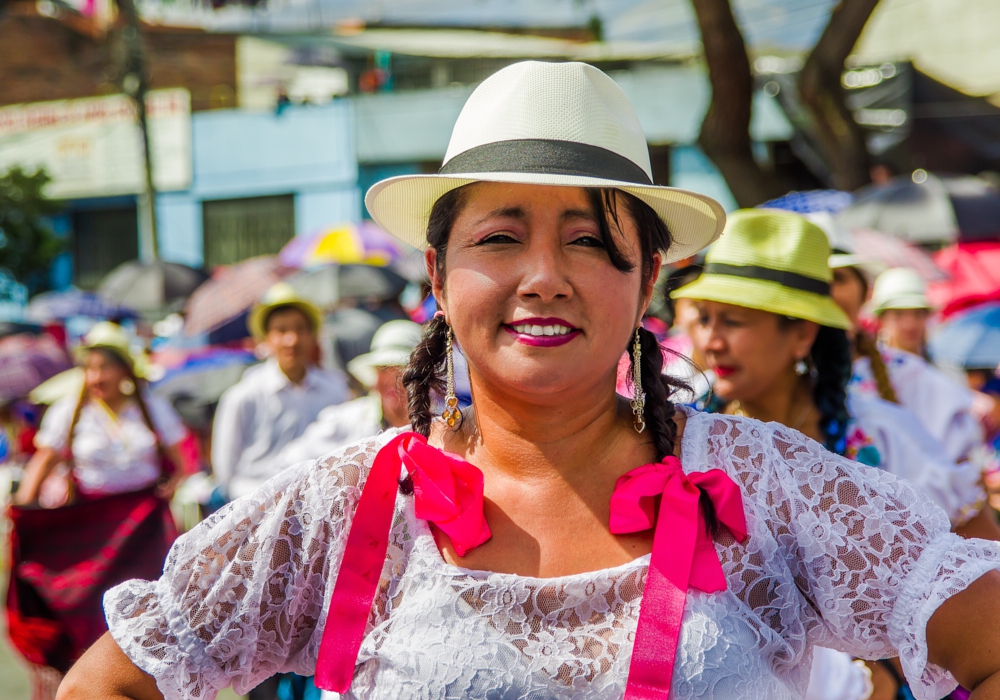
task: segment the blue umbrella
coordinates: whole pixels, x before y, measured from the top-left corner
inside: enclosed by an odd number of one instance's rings
[[[758,205],[758,208],[780,209],[802,214],[819,213],[823,212],[835,214],[851,205],[854,199],[850,192],[828,189],[800,191],[793,191],[783,196]]]
[[[137,318],[138,314],[129,307],[106,299],[94,293],[75,289],[61,292],[44,292],[34,297],[27,306],[27,320],[36,323],[48,323],[81,316],[99,319]]]
[[[941,326],[929,342],[928,351],[936,363],[969,369],[994,369],[1000,366],[1000,303],[984,304],[957,316]]]

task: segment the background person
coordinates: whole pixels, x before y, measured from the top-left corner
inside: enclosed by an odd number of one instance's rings
[[[405,320],[393,320],[381,326],[373,337],[370,351],[351,360],[348,364],[348,371],[371,392],[364,396],[342,404],[325,408],[301,436],[284,447],[275,459],[277,466],[289,466],[302,461],[316,459],[338,448],[375,435],[390,428],[401,428],[409,425],[407,390],[401,384],[402,373],[421,337],[421,329],[418,324]]]
[[[878,338],[884,345],[919,356],[925,357],[927,331],[926,326],[931,313],[931,308],[926,295],[926,286],[916,271],[909,268],[892,268],[879,275],[872,289],[871,310],[878,320]]]
[[[129,338],[121,327],[104,321],[90,330],[79,353],[84,370],[83,389],[56,402],[45,414],[35,440],[37,450],[28,463],[14,501],[14,558],[7,608],[11,639],[32,665],[66,673],[70,664],[107,630],[102,603],[103,592],[127,579],[159,576],[175,531],[168,504],[182,477],[178,447],[186,432],[170,403],[148,392],[129,347]],[[56,502],[71,500],[71,505],[48,510],[35,508],[45,485]],[[36,692],[43,698],[50,673],[40,669],[35,672]],[[68,479],[49,478],[62,462],[69,465]]]
[[[311,303],[297,295],[289,285],[280,283],[270,289],[249,314],[248,325],[254,338],[266,345],[269,357],[266,362],[245,372],[240,381],[221,396],[214,419],[211,458],[215,478],[231,500],[247,495],[289,463],[275,464],[275,456],[291,441],[301,436],[324,408],[344,402],[349,395],[345,377],[340,372],[322,370],[316,366],[318,331],[322,322],[320,311]]]

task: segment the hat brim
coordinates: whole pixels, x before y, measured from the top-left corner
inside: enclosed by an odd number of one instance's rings
[[[927,299],[924,295],[913,294],[911,295],[901,295],[890,300],[873,305],[872,312],[876,315],[881,315],[884,311],[891,310],[929,310],[932,308]]]
[[[124,362],[129,369],[137,378],[142,378],[142,370],[136,366],[135,359],[128,350],[124,349],[117,345],[110,343],[96,342],[98,343],[85,344],[78,347],[75,352],[75,356],[78,362],[82,363],[86,361],[87,353],[92,350],[106,350],[112,352]]]
[[[812,321],[820,325],[845,330],[851,329],[852,325],[845,312],[828,296],[789,288],[775,282],[724,275],[706,274],[694,282],[671,293],[672,298],[685,298],[712,301],[766,311],[794,318]]]
[[[380,181],[369,189],[365,198],[366,207],[377,224],[395,237],[412,246],[422,249],[426,248],[426,230],[431,209],[437,200],[447,192],[475,182],[489,182],[554,186],[619,189],[633,195],[650,206],[667,226],[672,238],[670,249],[665,253],[664,262],[669,263],[689,257],[706,247],[721,235],[726,219],[725,211],[719,203],[707,196],[681,189],[575,175],[535,173],[469,173],[452,175],[403,175]]]
[[[384,349],[370,352],[359,356],[348,362],[347,367],[348,371],[366,387],[373,387],[377,380],[377,369],[381,367],[403,367],[408,364],[411,353],[401,349]]]
[[[311,324],[314,332],[318,332],[322,324],[322,315],[318,308],[307,302],[299,300],[289,300],[266,304],[259,304],[252,309],[247,319],[247,327],[254,339],[261,342],[266,336],[266,331],[265,327],[267,319],[272,312],[278,308],[289,307],[300,310]]]

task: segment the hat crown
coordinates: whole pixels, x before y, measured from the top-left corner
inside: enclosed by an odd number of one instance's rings
[[[817,226],[798,214],[773,210],[750,209],[737,211],[729,216],[723,236],[709,250],[706,256],[706,263],[720,263],[744,266],[754,266],[790,272],[826,282],[832,281],[832,274],[828,262],[830,247],[826,234]]]
[[[876,280],[872,296],[886,297],[897,295],[924,295],[926,291],[925,283],[916,271],[910,268],[892,268],[882,273]]]
[[[408,320],[394,320],[383,324],[373,335],[371,343],[371,352],[394,349],[399,349],[411,351],[418,345],[421,339],[421,329],[420,325]]]
[[[468,99],[455,124],[444,161],[445,165],[456,156],[479,146],[496,142],[520,140],[544,140],[574,142],[605,149],[628,159],[641,168],[652,182],[650,161],[644,133],[634,109],[621,89],[611,78],[595,67],[579,62],[557,63],[525,61],[504,68],[482,82]]]

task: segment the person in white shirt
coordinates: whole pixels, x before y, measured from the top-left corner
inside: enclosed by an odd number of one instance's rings
[[[302,435],[285,446],[275,459],[275,466],[280,469],[303,461],[316,459],[338,448],[376,435],[385,429],[409,426],[406,392],[401,383],[403,371],[421,337],[421,326],[408,320],[393,320],[381,326],[373,337],[370,352],[356,357],[348,363],[348,371],[370,390],[369,394],[349,402],[323,409],[316,420]]]
[[[247,323],[255,339],[266,343],[270,356],[268,361],[245,372],[240,382],[225,392],[220,400],[213,426],[212,467],[217,480],[229,499],[235,499],[251,492],[290,463],[279,463],[275,459],[280,450],[303,433],[325,407],[345,402],[349,395],[346,379],[341,373],[322,370],[315,366],[318,332],[322,319],[317,307],[298,296],[290,286],[280,283],[270,289],[251,313]]]

